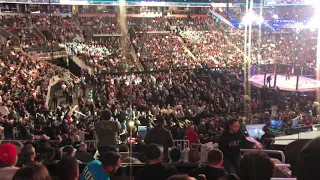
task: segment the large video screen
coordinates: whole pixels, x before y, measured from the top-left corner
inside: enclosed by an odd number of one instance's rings
[[[265,134],[263,130],[263,127],[266,125],[264,124],[257,124],[253,125],[246,125],[247,133],[248,131],[249,136],[254,138],[258,138],[260,139],[263,134]]]
[[[270,123],[270,131],[275,134],[279,134],[282,133],[283,125],[284,125],[282,121],[280,120],[271,120]]]

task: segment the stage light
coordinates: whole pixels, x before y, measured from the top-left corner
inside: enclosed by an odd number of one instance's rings
[[[272,16],[274,19],[278,19],[279,18],[277,14],[275,14]]]
[[[258,17],[256,21],[258,25],[259,24],[262,24],[264,22],[264,18],[262,17]]]

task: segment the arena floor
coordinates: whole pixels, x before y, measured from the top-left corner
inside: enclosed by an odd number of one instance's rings
[[[299,79],[298,91],[296,88],[297,76],[290,76],[290,80],[286,80],[286,76],[284,75],[278,75],[280,74],[277,75],[276,86],[277,86],[281,89],[279,90],[291,91],[295,91],[304,92],[313,91],[320,87],[320,81],[305,77],[300,76]],[[264,74],[260,74],[256,75],[253,75],[249,80],[253,85],[259,87],[263,87],[264,83]],[[274,83],[274,74],[272,77],[271,83],[271,87],[273,87]],[[267,77],[272,74],[267,74],[266,78]]]

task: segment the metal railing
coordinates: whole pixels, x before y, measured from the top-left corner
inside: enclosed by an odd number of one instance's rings
[[[181,151],[187,148],[189,148],[190,144],[189,145],[189,140],[174,140],[174,147],[176,147]]]
[[[283,152],[279,150],[259,150],[268,154],[277,154],[281,156],[281,161],[284,165],[285,161],[285,156]],[[256,151],[258,150],[252,149],[241,149],[241,152]]]

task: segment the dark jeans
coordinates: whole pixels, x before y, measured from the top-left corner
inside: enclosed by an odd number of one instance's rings
[[[102,147],[98,147],[98,151],[100,156],[106,153],[107,152],[117,151],[117,147],[115,146],[104,146]]]
[[[237,174],[239,171],[239,164],[241,156],[240,158],[240,156],[234,159],[226,158],[224,158],[224,160],[223,165],[225,170],[229,173],[233,173]]]

